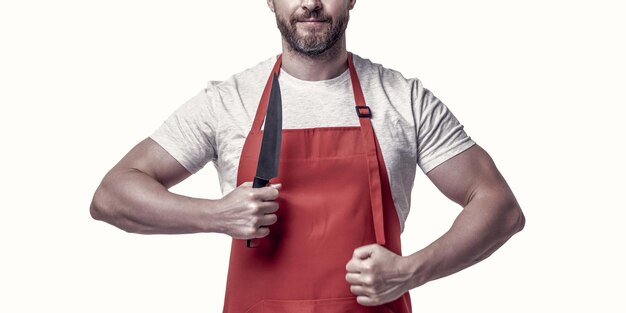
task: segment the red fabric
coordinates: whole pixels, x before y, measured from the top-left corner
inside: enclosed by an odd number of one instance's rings
[[[376,151],[380,150],[375,143],[375,135],[369,117],[360,117],[361,132],[366,148],[366,155],[368,163],[368,172],[370,195],[372,214],[374,221],[374,227],[377,244],[385,245],[384,226],[383,215],[382,198],[380,182],[380,170],[378,162],[379,159]],[[352,57],[350,53],[348,59],[351,80],[356,104],[359,108],[359,112],[363,113],[362,107],[366,106],[365,101],[357,74],[352,62]],[[380,160],[383,160],[381,155]],[[368,109],[367,111],[371,113]]]
[[[278,222],[270,227],[270,235],[257,241],[258,248],[246,248],[246,240],[233,239],[223,313],[322,313],[411,313],[411,304],[408,292],[398,299],[384,305],[369,307],[358,304],[345,279],[345,266],[350,259],[355,248],[376,242],[401,255],[400,225],[391,195],[388,178],[378,143],[368,118],[360,118],[361,127],[332,127],[283,130],[279,174],[271,183],[282,183],[279,199]],[[279,73],[281,58],[279,57],[269,79],[258,107],[253,125],[243,147],[238,171],[237,186],[254,179],[262,135],[260,128],[265,117],[273,73]],[[357,105],[366,105],[353,64],[348,60]]]

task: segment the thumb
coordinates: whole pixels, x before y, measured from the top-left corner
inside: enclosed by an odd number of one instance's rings
[[[353,253],[353,256],[359,259],[365,259],[370,257],[373,253],[375,248],[376,248],[377,244],[369,244],[371,245],[367,245],[356,248]]]
[[[282,184],[280,183],[278,184],[271,184],[270,186],[278,190],[280,190],[282,186]]]

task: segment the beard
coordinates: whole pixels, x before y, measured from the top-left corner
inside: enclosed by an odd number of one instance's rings
[[[305,11],[304,14],[298,15],[294,14],[290,16],[288,20],[282,18],[276,14],[277,24],[282,36],[287,42],[293,51],[309,57],[318,57],[322,55],[330,49],[334,47],[339,40],[344,35],[349,19],[349,12],[347,11],[343,14],[338,16],[336,20],[331,17],[324,14],[319,11]],[[304,35],[298,33],[297,23],[306,19],[314,19],[328,24],[328,28],[320,29],[311,29]]]

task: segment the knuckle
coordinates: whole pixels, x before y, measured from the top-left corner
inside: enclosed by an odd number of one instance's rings
[[[375,263],[370,260],[372,259],[366,259],[362,264],[363,268],[367,271],[369,271],[371,272],[376,270],[377,268],[376,264]]]
[[[243,231],[244,235],[248,238],[252,238],[256,232],[256,228],[252,227],[248,227]]]
[[[375,281],[372,275],[365,275],[363,278],[363,283],[368,286],[372,286],[373,285]]]
[[[259,204],[255,202],[251,202],[248,206],[252,214],[256,214],[260,212],[260,206]]]

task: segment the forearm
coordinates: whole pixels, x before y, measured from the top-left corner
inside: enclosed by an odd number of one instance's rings
[[[484,194],[470,200],[456,219],[449,231],[425,248],[407,257],[413,274],[412,288],[419,286],[427,282],[452,274],[470,266],[486,258],[501,246],[514,234],[522,229],[524,224],[524,217],[513,195],[503,196],[496,194]]]
[[[196,199],[175,194],[170,192],[156,180],[141,171],[133,169],[126,169],[108,173],[97,190],[92,201],[90,209],[91,215],[96,219],[107,222],[129,232],[147,234],[175,234],[205,232],[215,231],[212,226],[211,207],[217,205],[216,200]]]

